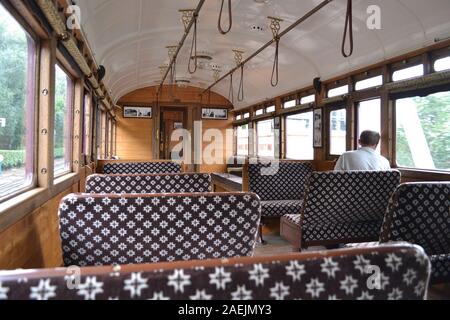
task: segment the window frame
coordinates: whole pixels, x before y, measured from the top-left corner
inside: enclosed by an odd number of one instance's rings
[[[256,131],[254,142],[255,140],[255,144],[253,147],[258,158],[268,158],[272,159],[272,157],[263,156],[259,155],[259,138],[260,140],[258,129],[258,124],[262,122],[265,122],[272,121],[274,129],[275,130],[275,117],[271,117],[263,119],[256,121],[255,122],[255,133]],[[274,146],[273,155],[274,153],[273,159],[277,158],[276,149],[276,144],[277,144],[275,131],[274,130],[273,136],[274,142]],[[249,146],[249,151],[250,149],[250,144]]]
[[[327,127],[326,129],[327,135],[326,139],[327,141],[326,156],[328,160],[332,160],[339,159],[341,155],[337,155],[331,154],[331,138],[332,124],[331,113],[340,110],[345,110],[346,112],[346,148],[347,150],[348,134],[348,128],[349,124],[347,120],[348,120],[348,111],[349,113],[348,106],[345,104],[339,104],[332,107],[325,108],[326,116],[326,123]]]
[[[234,128],[236,133],[235,134],[236,153],[236,156],[250,156],[250,147],[251,149],[250,140],[250,123],[243,123],[243,124],[235,126]],[[248,126],[247,131],[248,131],[247,144],[247,153],[248,154],[244,155],[238,153],[239,147],[238,149],[239,144],[238,143],[239,139],[238,132],[238,128],[242,127],[244,126]]]
[[[353,149],[358,150],[359,130],[360,126],[359,115],[360,104],[364,102],[375,100],[380,100],[380,136],[382,133],[382,126],[383,128],[382,120],[383,116],[382,115],[382,97],[380,96],[373,96],[366,99],[355,101],[354,106],[355,123],[354,128],[354,133],[353,131],[354,137],[353,141],[355,148]],[[380,150],[380,155],[383,149],[383,140],[381,139],[379,144]]]
[[[5,9],[20,26],[26,34],[34,43],[33,50],[34,48],[34,76],[29,78],[34,80],[32,91],[27,89],[26,99],[29,98],[28,95],[33,95],[33,104],[32,108],[33,114],[30,118],[34,128],[30,131],[32,135],[30,139],[34,143],[29,147],[33,154],[32,159],[33,159],[32,170],[29,171],[32,173],[32,178],[29,185],[18,189],[0,198],[0,204],[8,202],[8,201],[33,190],[38,187],[38,171],[39,165],[37,148],[37,144],[39,137],[38,133],[39,123],[39,93],[40,61],[41,43],[40,39],[25,19],[7,2],[2,2],[0,5]],[[29,61],[31,61],[30,57],[28,56]]]

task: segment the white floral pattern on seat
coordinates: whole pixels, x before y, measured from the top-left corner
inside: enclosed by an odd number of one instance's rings
[[[106,268],[89,269],[89,275],[82,269],[80,284],[71,290],[67,285],[67,271],[62,269],[27,272],[0,274],[0,299],[19,300],[108,300],[113,299],[130,300],[328,300],[417,300],[425,299],[430,271],[430,261],[421,248],[409,245],[395,246],[391,245],[374,248],[356,249],[322,252],[313,256],[300,254],[280,257],[254,258],[241,258],[228,262],[219,260],[211,261],[206,265],[201,262],[194,262],[189,265],[169,264],[153,266],[141,265],[130,270],[125,266],[120,269]],[[380,282],[372,287],[368,287],[368,280],[372,273],[368,266],[376,266],[380,268]]]
[[[187,173],[185,174],[164,174],[142,175],[91,175],[86,180],[86,193],[99,194],[143,194],[166,193],[199,193],[212,192],[211,175],[207,174]]]
[[[171,162],[119,162],[115,163],[107,163],[104,165],[103,172],[105,174],[162,174],[177,173],[181,173],[181,165],[177,163]]]
[[[392,241],[405,241],[419,245],[424,248],[425,252],[429,255],[433,264],[432,283],[439,283],[450,282],[450,214],[449,210],[450,206],[450,182],[438,182],[436,183],[406,183],[398,187],[390,202],[383,225],[380,242],[384,243]]]
[[[126,195],[69,195],[62,200],[59,208],[60,226],[64,262],[66,266],[92,266],[118,264],[134,264],[170,261],[228,258],[252,255],[255,246],[261,210],[259,198],[255,194],[249,193],[224,194],[206,193],[205,194]]]
[[[302,235],[301,244],[306,246],[311,242],[316,244],[323,242],[328,244],[378,240],[382,223],[390,197],[400,183],[400,171],[386,171],[315,172],[311,175],[306,190],[305,201],[299,216],[289,216],[283,217],[281,223],[288,223],[292,227],[286,230],[298,229],[297,233]],[[288,235],[284,236],[289,239]]]

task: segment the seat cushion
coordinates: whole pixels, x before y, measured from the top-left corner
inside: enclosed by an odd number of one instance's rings
[[[302,200],[276,200],[272,201],[261,201],[262,213],[262,217],[281,217],[285,215],[298,214],[301,210],[303,202]]]
[[[442,255],[438,255],[430,256],[430,258],[432,265],[431,283],[433,284],[437,284],[450,283],[450,254],[446,254]]]

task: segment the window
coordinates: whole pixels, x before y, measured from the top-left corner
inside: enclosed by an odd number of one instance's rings
[[[106,150],[105,151],[106,131],[106,112],[102,110],[100,110],[100,133],[98,149],[98,155],[99,159],[104,159]]]
[[[381,75],[379,76],[373,77],[371,78],[356,82],[355,89],[357,91],[358,91],[382,85],[383,83],[383,76]]]
[[[358,132],[357,137],[359,138],[362,132],[368,130],[375,131],[379,133],[381,132],[381,99],[374,99],[365,101],[359,103],[358,110]],[[379,145],[376,151],[381,152],[381,146]]]
[[[270,113],[275,112],[276,108],[275,109],[275,105],[273,105],[266,108],[266,113]]]
[[[346,109],[338,109],[340,110],[331,111],[330,114],[330,155],[342,155],[346,150],[346,138],[347,134],[346,129]]]
[[[292,108],[296,106],[297,105],[297,101],[295,100],[292,100],[284,102],[283,107],[283,108],[287,109],[288,108]]]
[[[348,94],[349,90],[349,86],[347,85],[339,87],[329,90],[328,93],[328,98],[330,98],[343,95]]]
[[[246,156],[249,154],[249,147],[248,149],[249,143],[249,126],[250,125],[247,124],[237,127],[237,155],[241,155]]]
[[[91,155],[92,150],[91,152],[92,130],[92,102],[91,97],[89,93],[86,93],[84,99],[84,118],[83,123],[84,121],[83,132],[84,132],[83,137],[84,135],[83,144],[83,153],[86,155]]]
[[[443,92],[430,95],[426,97],[413,97],[396,100],[396,148],[397,162],[398,166],[405,167],[435,170],[441,170],[450,171],[450,92]]]
[[[35,174],[34,132],[35,128],[35,70],[36,53],[35,42],[31,37],[4,7],[0,3],[0,199],[10,196],[33,186]]]
[[[393,74],[392,79],[394,82],[399,81],[410,79],[416,77],[423,76],[424,74],[424,70],[423,63],[419,65],[415,66],[396,71]]]
[[[438,59],[434,64],[434,69],[437,73],[438,72],[446,70],[449,70],[450,68],[450,57],[445,57],[447,58]]]
[[[237,121],[242,120],[242,115],[237,115],[236,118]]]
[[[310,95],[308,96],[302,97],[300,101],[301,106],[302,105],[312,103],[316,102],[315,101],[315,95]]]
[[[256,110],[255,115],[258,116],[263,115],[264,114],[264,110],[262,109],[258,109],[260,110]]]
[[[250,113],[245,113],[243,117],[245,118],[243,119],[248,119],[250,117]]]
[[[275,144],[274,123],[274,119],[257,122],[257,155],[261,157],[268,157],[275,158]]]
[[[71,171],[72,147],[72,125],[73,117],[72,113],[73,99],[73,83],[71,79],[61,67],[57,63],[55,66],[55,98],[54,141],[54,174],[56,178]]]
[[[288,159],[305,160],[314,160],[313,135],[313,111],[299,114],[286,117],[286,156]]]

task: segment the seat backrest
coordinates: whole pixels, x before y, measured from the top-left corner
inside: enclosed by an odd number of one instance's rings
[[[156,300],[160,299],[183,300],[294,300],[335,299],[350,300],[363,299],[386,300],[416,300],[425,299],[430,275],[430,263],[427,256],[420,247],[404,244],[399,244],[372,248],[352,249],[268,257],[231,259],[226,261],[217,260],[116,267],[81,268],[79,278],[73,277],[75,269],[42,270],[5,272],[0,273],[0,299],[19,300],[106,300],[110,299],[129,300]]]
[[[181,173],[181,165],[177,163],[173,162],[116,162],[112,163],[107,163],[104,165],[103,172],[105,174],[160,174]]]
[[[314,172],[310,178],[306,193],[306,199],[303,205],[302,216],[303,224],[331,224],[362,222],[382,220],[384,216],[390,198],[399,184],[401,176],[399,171],[394,170],[390,171],[359,171],[337,172]]]
[[[305,187],[309,177],[313,171],[311,163],[296,162],[277,160],[270,163],[250,163],[248,166],[248,174],[249,190],[259,195],[262,201],[271,200],[303,200]]]
[[[99,194],[142,194],[165,193],[195,193],[212,192],[211,178],[210,174],[192,173],[185,174],[165,174],[143,175],[91,175],[86,180],[86,193]]]
[[[66,266],[86,266],[120,264],[132,264],[171,261],[222,258],[241,256],[251,256],[254,249],[261,211],[259,198],[253,193],[205,193],[201,194],[109,195],[72,194],[62,199],[59,207],[60,225],[64,262]]]
[[[443,183],[409,183],[400,185],[395,192],[389,204],[383,225],[380,242],[398,241],[405,241],[420,245],[430,255],[450,254],[450,182]]]

